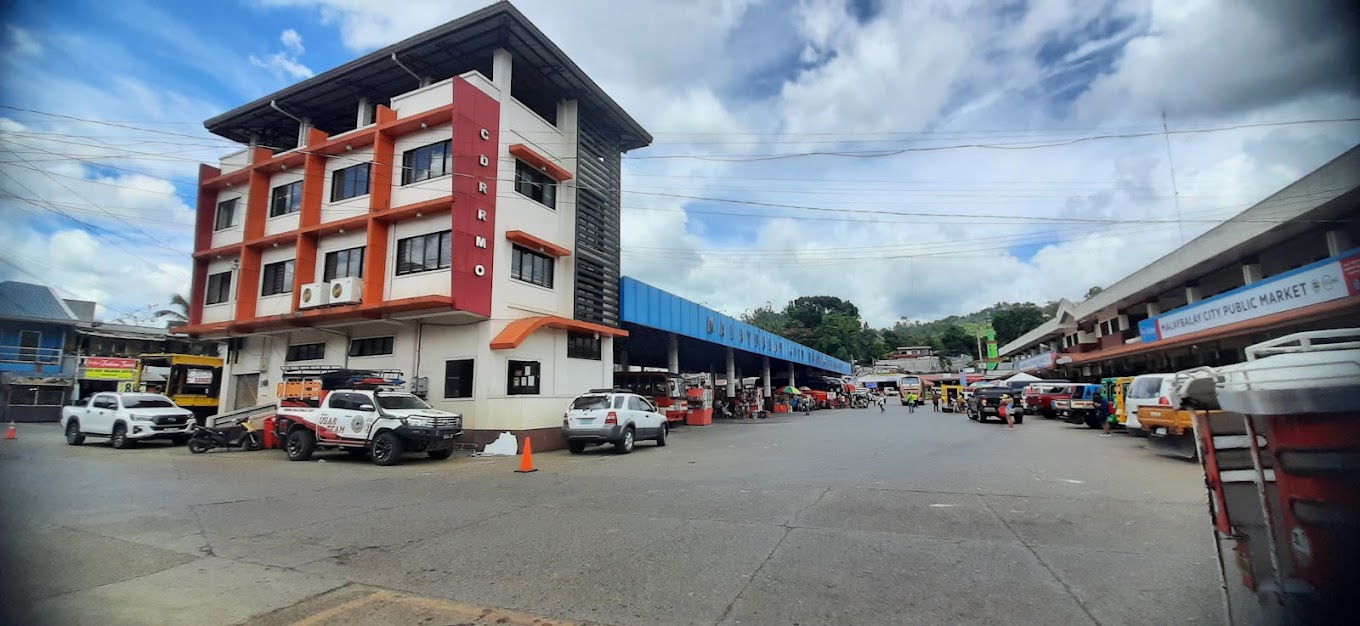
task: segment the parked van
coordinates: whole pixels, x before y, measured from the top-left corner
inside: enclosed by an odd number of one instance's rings
[[[1145,405],[1157,405],[1169,407],[1179,407],[1180,403],[1176,388],[1181,377],[1172,373],[1148,374],[1136,376],[1129,385],[1124,400],[1124,422],[1128,433],[1137,436],[1148,436],[1138,419],[1138,409]]]

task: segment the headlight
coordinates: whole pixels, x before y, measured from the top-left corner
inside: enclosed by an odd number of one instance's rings
[[[426,417],[412,416],[414,417],[408,417],[404,420],[407,425],[419,427],[434,427],[434,420],[430,418]]]
[[[129,414],[130,419],[137,421],[153,421],[155,417],[147,415],[137,414]]]

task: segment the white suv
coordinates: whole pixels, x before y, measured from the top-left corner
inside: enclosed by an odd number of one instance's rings
[[[1139,407],[1146,405],[1158,405],[1170,407],[1180,407],[1180,401],[1177,392],[1178,383],[1185,381],[1185,377],[1177,374],[1168,373],[1164,374],[1148,374],[1136,376],[1127,389],[1124,402],[1126,432],[1136,436],[1148,436],[1137,419]]]
[[[637,440],[655,440],[657,446],[665,446],[669,428],[668,421],[651,401],[639,395],[625,391],[609,390],[593,390],[575,398],[564,414],[562,432],[571,453],[577,454],[583,452],[587,445],[612,443],[617,454],[626,454],[631,452]]]

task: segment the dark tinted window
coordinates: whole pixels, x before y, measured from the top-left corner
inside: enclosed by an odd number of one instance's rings
[[[446,140],[441,142],[406,151],[403,156],[402,185],[408,184],[442,176],[451,173],[451,140]]]
[[[1141,377],[1137,379],[1131,384],[1127,393],[1127,397],[1140,399],[1155,398],[1159,395],[1163,379],[1162,377],[1154,376],[1148,377]]]
[[[398,240],[395,275],[401,275],[447,268],[451,266],[451,231],[443,231]]]
[[[229,301],[230,297],[231,279],[231,272],[220,272],[222,273],[213,274],[208,277],[205,295],[205,303],[209,305],[221,303]]]
[[[328,282],[337,278],[352,277],[362,277],[365,252],[365,247],[356,247],[354,248],[327,253],[325,257],[324,266],[323,280]]]
[[[270,217],[278,216],[300,211],[302,181],[297,181],[276,187],[271,191]]]
[[[325,343],[313,343],[311,344],[301,344],[289,346],[286,355],[286,361],[320,360],[325,358]]]
[[[288,260],[265,265],[262,270],[262,281],[261,296],[268,296],[291,292],[293,288],[293,282],[294,260]]]
[[[123,407],[128,409],[137,408],[172,408],[176,406],[167,398],[160,396],[146,396],[142,397],[132,396],[123,396],[122,401]]]
[[[555,258],[534,252],[515,245],[512,249],[512,278],[533,284],[549,288],[553,287],[555,264]]]
[[[473,396],[474,361],[470,359],[446,360],[446,369],[444,395],[445,399],[458,398],[469,398]]]
[[[349,356],[353,357],[357,357],[392,354],[394,350],[394,337],[378,337],[355,339],[351,340],[349,351]]]
[[[507,391],[508,395],[536,395],[540,393],[541,377],[541,367],[538,361],[526,361],[510,360],[508,364],[508,372]]]
[[[387,409],[428,409],[432,407],[419,398],[411,394],[405,393],[380,393],[375,396],[380,407]]]
[[[582,396],[577,398],[572,402],[571,409],[576,410],[604,409],[610,407],[609,397],[604,395],[593,395],[589,396]]]
[[[223,230],[235,226],[237,222],[236,215],[236,210],[238,199],[234,198],[218,203],[216,208],[214,230]]]
[[[331,200],[332,202],[369,194],[371,163],[365,163],[333,171]]]
[[[557,182],[546,174],[522,162],[517,161],[515,175],[515,190],[519,193],[532,199],[550,208],[555,208],[555,199]]]
[[[571,332],[568,335],[568,347],[567,356],[571,358],[595,360],[602,360],[601,349],[602,340],[594,334]]]

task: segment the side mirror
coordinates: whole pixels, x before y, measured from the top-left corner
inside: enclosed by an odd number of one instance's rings
[[[374,405],[370,404],[361,404],[357,409],[361,411],[371,412],[375,410]]]

